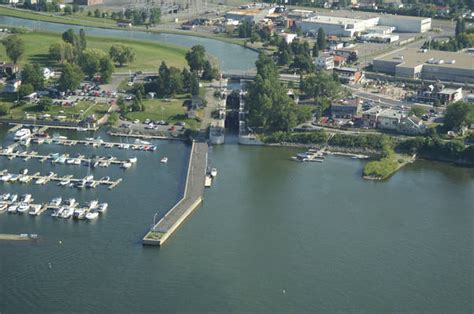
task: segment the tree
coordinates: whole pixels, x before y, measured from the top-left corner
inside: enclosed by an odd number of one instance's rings
[[[59,42],[61,43],[56,43],[52,44],[49,48],[49,54],[51,59],[57,61],[61,63],[64,63],[65,61],[69,62],[73,62],[75,59],[74,47],[69,43],[63,42]]]
[[[164,61],[163,60],[159,68],[159,94],[162,96],[169,96],[171,95],[170,76],[170,70]]]
[[[190,83],[189,90],[192,96],[196,96],[199,95],[199,77],[196,71],[193,71],[191,74],[190,79]]]
[[[213,69],[211,64],[207,59],[204,63],[203,71],[202,75],[202,79],[207,80],[211,80],[215,78],[213,75],[214,75]]]
[[[64,9],[64,14],[67,15],[71,15],[73,13],[72,10],[71,6],[66,6]]]
[[[318,43],[316,40],[315,42],[312,49],[312,56],[313,58],[317,58],[319,55],[319,48]]]
[[[122,113],[125,113],[126,111],[126,105],[124,97],[121,95],[119,96],[118,96],[116,104],[119,108]]]
[[[121,45],[112,45],[109,51],[109,54],[113,61],[119,64],[121,68],[125,63],[129,63],[134,61],[135,57],[135,54],[132,48]]]
[[[101,13],[99,9],[95,9],[94,13],[94,17],[99,18],[101,17]]]
[[[37,108],[40,111],[48,111],[51,107],[53,104],[53,102],[51,98],[47,97],[42,97],[38,103]]]
[[[61,91],[66,91],[70,90],[71,91],[76,89],[79,87],[84,75],[81,69],[77,65],[73,64],[66,64],[60,77],[58,81],[58,86]]]
[[[422,117],[426,112],[427,111],[424,107],[418,106],[412,106],[409,112],[410,115],[414,115],[418,117]]]
[[[110,112],[108,119],[108,123],[112,126],[118,125],[117,124],[119,120],[119,114],[118,116],[117,112],[112,112],[111,114]]]
[[[100,72],[101,68],[101,61],[102,59],[107,57],[107,55],[101,50],[89,48],[85,49],[81,57],[80,64],[82,69],[85,74],[91,78],[97,73]]]
[[[44,85],[44,78],[42,69],[38,63],[36,63],[32,65],[30,64],[26,64],[23,69],[21,73],[22,84],[31,84],[35,90],[42,89]]]
[[[110,58],[106,55],[100,59],[99,64],[99,70],[101,78],[103,83],[108,83],[110,80],[112,76],[114,70],[114,66]]]
[[[33,93],[34,92],[34,88],[33,85],[29,84],[22,84],[19,89],[18,91],[19,95],[19,97],[23,98],[24,97]]]
[[[317,42],[319,49],[324,50],[327,48],[327,44],[326,35],[323,29],[321,28],[319,28],[317,35]]]
[[[79,32],[79,34],[78,45],[81,51],[85,50],[87,47],[87,41],[84,29],[81,28]]]
[[[201,45],[195,45],[187,52],[185,57],[187,61],[190,68],[191,72],[196,71],[200,71],[203,69],[206,59],[205,48]]]
[[[3,116],[8,115],[9,111],[8,107],[4,104],[0,104],[0,116]]]
[[[2,43],[5,48],[6,53],[8,57],[12,62],[12,63],[16,65],[24,53],[25,47],[24,48],[24,43],[22,39],[16,35],[12,35],[14,36],[9,36],[5,39],[4,39]]]
[[[174,96],[175,94],[180,93],[183,91],[183,79],[181,71],[178,68],[174,67],[170,67],[169,72],[169,84],[170,96]]]
[[[474,123],[474,107],[466,102],[459,101],[455,103],[448,105],[444,121],[444,126],[449,130],[456,130]]]
[[[62,38],[64,42],[69,43],[74,46],[76,46],[78,41],[77,34],[76,35],[73,29],[69,29],[62,33]]]

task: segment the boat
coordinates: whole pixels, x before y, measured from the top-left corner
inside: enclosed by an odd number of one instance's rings
[[[60,217],[62,213],[67,207],[63,206],[61,207],[60,207],[53,211],[54,212],[50,215],[53,217]]]
[[[18,174],[12,174],[10,179],[9,182],[16,182],[20,179],[20,175]]]
[[[1,212],[5,211],[8,207],[8,203],[6,202],[0,202],[0,212]]]
[[[85,187],[88,188],[94,188],[96,187],[98,183],[95,181],[88,181],[85,183]]]
[[[134,158],[131,158],[127,161],[130,163],[135,164],[137,161],[138,160],[137,157],[132,157]]]
[[[25,203],[29,203],[33,201],[32,196],[31,194],[24,194],[23,196],[22,194],[21,201]]]
[[[75,199],[73,198],[71,198],[65,201],[65,205],[70,206],[71,206],[71,207],[76,205],[77,203]]]
[[[94,177],[93,175],[86,175],[88,176],[84,177],[84,180],[87,181],[91,181],[95,178]]]
[[[98,218],[99,214],[98,212],[94,211],[92,212],[88,212],[85,216],[86,219],[89,220],[93,220],[97,218]]]
[[[20,174],[25,175],[28,173],[28,169],[24,169],[20,171]]]
[[[16,213],[18,208],[18,205],[17,204],[13,204],[9,206],[7,211],[9,212],[7,213]]]
[[[29,137],[26,138],[21,140],[20,139],[20,144],[24,146],[29,146],[31,142],[31,138]]]
[[[69,158],[66,160],[66,164],[74,164],[75,158]]]
[[[67,137],[66,136],[62,136],[57,133],[54,133],[53,136],[53,141],[56,140],[67,140]]]
[[[15,141],[21,141],[30,137],[31,135],[31,130],[26,128],[22,128],[15,133],[14,138]]]
[[[167,163],[168,162],[168,158],[167,157],[163,157],[160,161],[162,163]]]
[[[102,203],[100,204],[99,205],[99,206],[97,210],[99,213],[103,213],[107,210],[108,206],[108,203]]]
[[[56,197],[58,198],[54,198],[50,203],[51,206],[60,206],[62,202],[62,198],[60,197]]]
[[[23,183],[27,183],[31,181],[32,179],[32,177],[25,175],[23,175],[19,180],[19,182]]]
[[[99,205],[99,204],[98,200],[93,200],[89,202],[88,205],[89,209],[94,209],[98,207]]]
[[[10,198],[10,193],[4,193],[6,194],[2,194],[0,197],[1,200],[6,201]]]
[[[35,181],[36,186],[37,185],[42,185],[46,183],[47,181],[48,180],[44,177],[42,177],[38,179]]]
[[[112,179],[108,176],[105,176],[101,178],[100,179],[99,181],[107,182],[111,180]]]
[[[71,218],[75,210],[74,207],[70,206],[72,207],[66,207],[61,213],[59,217],[64,219],[68,219]]]
[[[9,182],[12,176],[12,174],[7,173],[1,177],[0,178],[1,181],[5,182]]]
[[[128,162],[123,162],[121,166],[121,168],[126,169],[130,168],[132,165],[132,163]]]
[[[217,175],[217,170],[216,168],[212,168],[210,172],[211,177],[215,178]]]
[[[135,144],[142,145],[151,145],[151,144],[150,142],[139,139],[136,139],[135,142]]]
[[[73,215],[73,219],[84,219],[86,212],[87,211],[83,208],[78,208],[74,210]]]
[[[30,207],[31,206],[27,203],[21,202],[23,203],[19,203],[17,210],[18,213],[24,213],[29,211]]]
[[[40,204],[34,204],[30,206],[30,211],[27,213],[30,215],[38,215],[42,207]]]
[[[58,184],[58,186],[66,186],[70,184],[71,180],[69,179],[63,179],[65,180],[61,180]]]
[[[88,131],[88,129],[83,127],[78,127],[77,126],[76,131],[83,132]]]
[[[9,201],[12,203],[16,202],[18,199],[18,195],[16,194],[12,194],[10,197]]]

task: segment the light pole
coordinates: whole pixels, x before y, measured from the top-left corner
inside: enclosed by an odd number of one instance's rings
[[[158,213],[157,211],[154,215],[153,220],[153,225],[152,229],[155,233],[156,229],[155,231],[156,221],[156,217],[158,214]]]

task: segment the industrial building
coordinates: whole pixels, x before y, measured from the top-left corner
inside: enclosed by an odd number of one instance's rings
[[[245,6],[241,6],[240,9],[226,12],[225,15],[226,20],[229,20],[241,22],[244,21],[255,22],[255,23],[265,18],[266,16],[275,12],[276,7],[268,7],[264,5],[247,5]]]
[[[333,16],[315,15],[308,18],[301,20],[298,24],[304,32],[315,32],[321,27],[327,35],[331,35],[345,37],[352,37],[367,32],[374,32],[383,35],[387,35],[393,31],[399,32],[420,33],[425,32],[431,29],[431,18],[427,18],[403,16],[394,16],[390,15],[374,16],[363,18],[353,18]]]
[[[422,79],[426,80],[451,82],[474,83],[474,55],[462,52],[450,52],[444,51],[409,48],[404,49],[373,60],[373,71],[380,72],[392,75],[396,77],[412,79]]]
[[[103,0],[74,0],[74,4],[90,6],[96,5],[100,5],[103,4]]]

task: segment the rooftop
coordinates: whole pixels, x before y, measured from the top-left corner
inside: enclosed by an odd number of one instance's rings
[[[427,65],[432,64],[440,67],[451,68],[474,69],[474,58],[472,54],[461,52],[453,52],[434,50],[429,50],[425,52],[421,52],[419,49],[411,48],[407,48],[403,50],[377,58],[374,60],[390,61],[399,63],[407,67],[414,67],[423,64]]]
[[[363,22],[364,20],[361,19],[349,18],[332,16],[316,15],[303,20],[303,21],[308,22],[314,22],[330,24],[339,24],[343,25],[350,24],[354,24]]]

